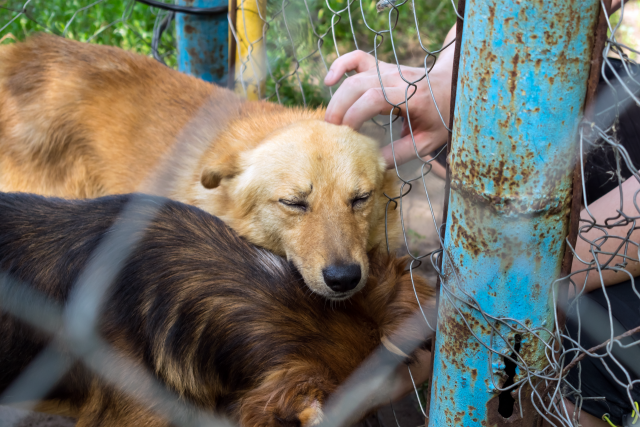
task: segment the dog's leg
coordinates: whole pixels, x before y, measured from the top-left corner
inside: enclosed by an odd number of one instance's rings
[[[241,427],[294,427],[311,426],[319,424],[323,418],[322,406],[327,396],[336,388],[337,384],[333,374],[327,367],[307,362],[294,362],[269,374],[261,381],[260,385],[248,393],[241,401],[239,417]]]
[[[87,401],[80,409],[76,427],[137,427],[141,426],[150,427],[169,427],[170,425],[165,419],[152,412],[139,403],[136,398],[107,388],[96,381],[91,387]]]

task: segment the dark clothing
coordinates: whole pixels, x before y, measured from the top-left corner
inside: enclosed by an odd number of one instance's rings
[[[568,382],[581,391],[582,398],[604,397],[605,401],[589,399],[582,401],[582,409],[595,417],[602,418],[604,414],[609,414],[609,418],[615,425],[623,425],[623,417],[628,417],[633,409],[626,388],[616,382],[613,375],[624,384],[640,378],[640,344],[624,349],[615,343],[611,352],[622,365],[624,371],[608,356],[602,358],[586,357],[580,362],[580,366],[571,370],[567,378]],[[608,316],[611,310],[613,323],[613,336],[617,336],[640,325],[640,295],[635,291],[640,291],[640,278],[637,278],[635,289],[630,281],[606,288],[606,294],[601,288],[582,297],[579,309],[575,306],[569,311],[566,326],[569,336],[577,340],[580,332],[579,341],[584,349],[590,349],[611,338],[611,323]],[[628,153],[634,166],[640,167],[640,106],[628,101],[629,95],[618,86],[617,99],[602,76],[598,88],[595,112],[595,122],[601,129],[607,129],[613,124],[617,113],[619,118],[613,130],[614,138],[621,143]],[[585,166],[585,190],[587,197],[585,203],[590,204],[618,186],[619,182],[615,173],[617,169],[615,152],[610,145],[600,141],[594,146],[583,148],[590,151]],[[605,76],[616,86],[619,77],[628,76],[621,61],[610,59],[611,67],[605,67]],[[631,177],[632,173],[620,157],[622,180]],[[631,400],[640,402],[640,383],[630,392]],[[640,339],[640,333],[620,341],[625,345]],[[630,89],[640,95],[640,86],[629,81]],[[634,78],[640,82],[640,67],[633,67]],[[625,108],[609,108],[618,102]],[[569,395],[568,399],[575,403],[575,397]],[[607,354],[603,348],[597,354]],[[625,376],[625,371],[629,374],[630,379]]]
[[[609,58],[610,66],[605,66],[605,76],[617,90],[612,91],[605,79],[601,76],[597,91],[594,122],[602,129],[607,129],[614,123],[615,117],[619,113],[619,120],[615,125],[614,136],[624,147],[629,154],[635,167],[640,167],[640,107],[630,100],[628,93],[621,87],[617,85],[618,79],[615,74],[624,79],[630,90],[634,92],[636,97],[640,97],[640,86],[628,78],[628,74],[621,61]],[[589,204],[611,191],[618,185],[618,181],[614,173],[617,169],[614,151],[611,146],[601,141],[595,146],[585,146],[584,150],[589,152],[588,159],[585,165],[585,186],[587,197],[585,204]],[[632,174],[621,158],[621,174],[623,179],[629,178]],[[640,66],[633,67],[629,65],[636,81],[640,82]],[[615,109],[614,104],[618,103],[624,108]]]
[[[629,330],[640,326],[640,297],[635,292],[631,282],[627,281],[617,285],[606,287],[606,298],[603,289],[594,290],[580,299],[580,307],[569,311],[566,327],[569,336],[580,342],[582,347],[588,350],[606,341],[611,338],[611,324],[609,320],[607,298],[608,297],[613,317],[613,337],[618,336]],[[607,366],[618,380],[624,384],[630,383],[623,370],[608,356],[601,359],[587,356],[580,362],[581,368],[575,368],[570,371],[567,378],[568,382],[581,391],[582,398],[605,397],[607,400],[583,400],[582,409],[600,419],[607,412],[611,421],[617,425],[622,425],[622,417],[633,410],[626,388],[617,383],[607,370]],[[623,349],[615,343],[611,351],[617,361],[621,363],[632,380],[640,378],[640,345]],[[633,401],[640,401],[640,386],[638,383],[630,393]],[[623,339],[621,343],[627,345],[640,339],[640,333]],[[640,291],[640,277],[635,284],[635,290]],[[600,349],[596,354],[606,354],[606,349]],[[575,398],[568,398],[575,403]],[[571,344],[566,343],[565,348]]]

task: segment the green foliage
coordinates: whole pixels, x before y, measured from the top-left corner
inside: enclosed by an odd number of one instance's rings
[[[637,50],[638,48],[638,40],[640,40],[640,20],[633,20],[640,15],[640,3],[636,2],[629,2],[625,1],[624,12],[620,10],[611,15],[610,20],[611,28],[615,28],[619,25],[615,35],[618,42]],[[625,49],[624,52],[631,60],[640,61],[640,54]],[[608,28],[606,36],[611,37],[611,32]],[[618,52],[609,55],[617,58]],[[624,17],[623,21],[620,20],[622,14]]]
[[[274,16],[267,34],[267,51],[273,74],[276,80],[282,79],[278,85],[270,79],[266,82],[268,93],[273,93],[277,89],[281,102],[287,105],[298,105],[303,103],[300,87],[304,90],[306,104],[313,106],[329,103],[330,92],[321,84],[327,68],[338,55],[357,49],[376,52],[380,60],[408,65],[421,66],[426,55],[425,49],[432,51],[440,49],[447,33],[455,21],[456,16],[449,0],[417,0],[398,1],[395,9],[388,9],[378,12],[375,0],[305,0],[290,0],[285,2],[285,15],[281,13],[283,5],[282,0],[268,0],[268,16]],[[294,58],[298,59],[300,63],[297,69]],[[420,29],[419,35],[416,27],[416,18]],[[295,76],[296,69],[300,81]]]
[[[398,62],[402,64],[421,65],[425,55],[419,44],[414,14],[418,19],[422,44],[427,49],[434,50],[439,48],[448,30],[456,20],[449,0],[408,0],[404,3],[397,2],[397,10],[387,9],[379,13],[376,9],[376,0],[297,0],[286,0],[285,14],[281,13],[283,2],[279,0],[267,0],[267,15],[272,17],[267,34],[267,55],[270,66],[266,86],[270,101],[279,101],[286,105],[326,105],[331,93],[322,83],[327,68],[337,56],[336,49],[342,54],[358,48],[369,52],[377,44],[378,57],[384,61],[395,62],[389,29],[390,21],[393,28],[393,37]],[[81,41],[115,46],[150,56],[154,24],[165,16],[164,12],[130,0],[0,0],[0,43],[22,40],[30,34],[39,31],[44,31]],[[175,27],[171,24],[163,35],[159,51],[169,66],[176,67],[175,42]],[[376,38],[375,33],[367,28],[367,24],[383,36]],[[351,11],[353,30],[349,22],[348,7]],[[340,12],[340,20],[331,10]],[[320,45],[318,36],[324,36]]]
[[[431,51],[439,49],[448,31],[455,22],[455,13],[451,5],[451,0],[409,0],[396,2],[396,9],[389,8],[380,12],[376,11],[376,0],[327,0],[327,5],[318,11],[318,16],[322,22],[319,28],[320,33],[330,30],[332,23],[330,10],[337,11],[350,8],[353,25],[353,31],[348,19],[348,13],[343,13],[342,19],[333,26],[338,44],[346,43],[355,49],[356,42],[359,49],[368,51],[373,50],[375,44],[384,61],[396,62],[392,54],[394,44],[399,61],[413,55],[424,57],[424,53],[420,47],[420,39],[425,48]],[[335,48],[332,40],[328,40],[331,48]],[[380,34],[376,38],[376,32]],[[418,23],[416,27],[416,18]]]
[[[430,391],[430,380],[428,380],[423,383],[417,387],[418,408],[415,409],[420,412],[426,408],[428,396]]]
[[[0,29],[13,19],[0,33],[0,38],[4,38],[5,43],[11,40],[20,41],[34,32],[43,31],[59,35],[75,40],[115,46],[146,55],[150,55],[154,23],[157,17],[157,10],[131,0],[100,0],[96,1],[70,0],[0,0]],[[175,66],[173,25],[165,34],[159,50],[162,55],[168,54],[166,60],[169,66]],[[24,13],[19,13],[24,8]]]
[[[269,58],[274,78],[267,78],[266,85],[267,95],[270,96],[269,100],[291,106],[305,104],[312,107],[316,107],[327,104],[329,97],[329,92],[322,82],[320,75],[324,76],[324,72],[318,74],[317,70],[298,70],[297,76],[293,60],[291,56],[286,56],[282,57],[273,57]]]

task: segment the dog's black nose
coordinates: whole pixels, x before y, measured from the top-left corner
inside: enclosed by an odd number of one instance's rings
[[[361,267],[357,264],[349,264],[345,265],[332,265],[322,270],[323,276],[326,284],[333,290],[337,292],[346,292],[355,288],[361,280]]]

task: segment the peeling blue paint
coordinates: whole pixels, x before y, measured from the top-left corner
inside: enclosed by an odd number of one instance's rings
[[[444,282],[441,292],[429,426],[494,426],[506,422],[497,411],[497,386],[504,382],[505,362],[503,355],[512,355],[517,334],[505,325],[494,325],[510,345],[497,335],[478,311],[452,298],[450,292],[467,302],[472,302],[493,316],[516,319],[529,327],[553,328],[553,317],[551,285],[559,273],[568,223],[568,209],[577,130],[584,102],[599,1],[593,0],[566,3],[555,0],[516,1],[486,0],[467,0],[465,15],[450,163],[452,175],[445,241]],[[549,337],[541,331],[538,339],[530,333],[520,333],[520,355],[532,371],[543,368],[546,362],[542,341]],[[491,354],[473,335],[500,354]],[[523,377],[522,369],[516,369],[515,381]],[[510,326],[523,330],[514,321]]]
[[[198,77],[206,81],[226,85],[227,81],[229,57],[228,47],[229,29],[227,14],[220,14],[209,16],[200,16],[176,13],[176,30],[178,57],[178,67],[179,71]],[[228,0],[178,0],[177,4],[187,6],[207,8],[228,5]]]

